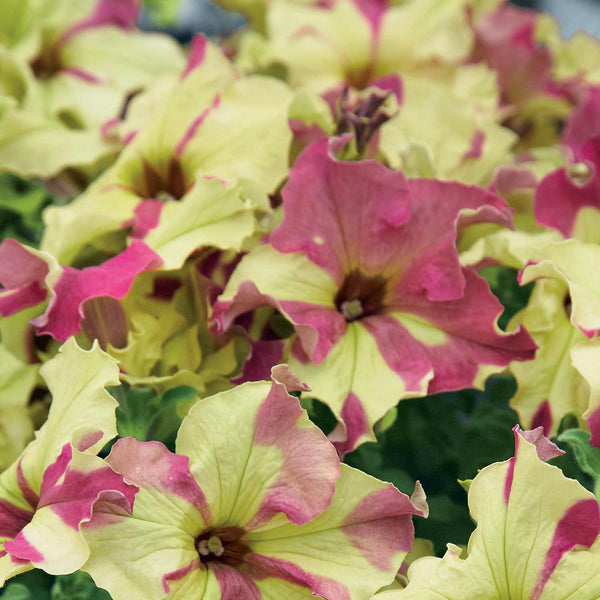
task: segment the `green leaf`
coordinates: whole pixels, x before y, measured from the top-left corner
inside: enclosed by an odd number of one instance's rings
[[[573,452],[576,461],[581,470],[592,477],[594,481],[594,493],[600,501],[600,450],[590,444],[590,433],[584,431],[580,429],[566,429],[558,438],[559,441],[568,443]]]
[[[51,600],[110,600],[111,596],[104,590],[97,587],[92,579],[88,574],[80,571],[71,574],[57,577],[51,591]]]
[[[520,287],[517,276],[519,271],[508,267],[496,265],[484,268],[480,273],[488,282],[492,291],[503,305],[505,309],[498,322],[500,327],[505,330],[509,321],[515,314],[526,306],[533,288],[533,282]]]
[[[38,569],[35,569],[19,575],[11,579],[2,591],[1,596],[2,600],[51,600],[50,589],[55,578]]]
[[[181,422],[181,418],[178,413],[178,406],[191,400],[197,395],[196,389],[190,386],[181,385],[170,389],[164,392],[160,400],[159,408],[150,422],[147,433],[147,439],[153,439],[161,441],[168,447],[174,446],[175,438]]]
[[[158,407],[159,402],[157,398],[151,390],[145,389],[138,390],[134,389],[123,390],[123,395],[119,398],[119,406],[116,410],[118,432],[120,437],[126,437],[130,436],[142,441],[147,441],[147,434],[149,423],[154,417],[154,413]]]
[[[192,399],[197,394],[197,390],[194,387],[185,385],[180,385],[165,391],[162,396],[161,406],[170,406],[177,405]]]
[[[331,410],[327,405],[312,397],[301,397],[301,406],[307,411],[310,419],[327,435],[329,435],[336,425],[337,421]]]
[[[44,188],[32,181],[23,180],[9,173],[0,173],[0,239],[11,237],[30,245],[38,245],[43,228],[42,211],[52,200],[51,196]]]
[[[12,583],[7,586],[6,591],[2,594],[2,598],[9,600],[34,600],[34,599],[28,587],[23,584],[17,583]]]
[[[181,423],[181,418],[177,411],[180,405],[194,398],[197,394],[196,389],[190,386],[181,385],[167,390],[161,395],[156,395],[151,389],[133,389],[125,385],[111,391],[120,404],[116,411],[118,432],[120,437],[130,436],[142,441],[156,440],[162,442],[169,448],[173,448],[177,432]]]

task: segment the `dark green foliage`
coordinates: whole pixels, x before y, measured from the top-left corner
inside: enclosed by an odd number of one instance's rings
[[[559,435],[558,439],[562,448],[566,450],[570,447],[571,452],[553,461],[553,463],[561,467],[567,476],[577,477],[580,481],[585,478],[578,477],[576,466],[587,476],[587,481],[581,481],[589,489],[593,490],[597,498],[600,500],[600,450],[590,444],[590,434],[580,429],[567,429]]]
[[[104,590],[97,587],[91,577],[86,573],[80,571],[67,575],[55,577],[47,574],[40,570],[35,569],[11,579],[1,594],[2,600],[110,600],[111,596]]]
[[[134,389],[123,383],[123,385],[112,389],[111,393],[119,402],[119,406],[116,411],[119,437],[131,436],[141,441],[157,440],[165,444],[170,450],[174,451],[176,434],[181,423],[181,419],[177,410],[180,405],[194,398],[197,393],[193,387],[187,386],[179,386],[169,389],[161,395],[156,395],[151,389]]]
[[[505,266],[494,266],[483,269],[480,273],[488,282],[492,291],[500,301],[505,309],[497,322],[504,331],[510,319],[520,310],[526,306],[534,286],[534,281],[521,287],[517,280],[518,271]]]
[[[0,173],[0,240],[7,238],[14,238],[28,245],[37,247],[41,238],[43,228],[42,217],[42,209],[52,202],[52,198],[45,188],[32,181],[26,181],[7,173]]]
[[[416,535],[433,540],[437,554],[443,554],[447,542],[466,544],[473,527],[468,510],[465,492],[457,480],[472,479],[479,470],[491,463],[509,458],[514,452],[514,436],[511,430],[518,421],[516,413],[508,408],[508,399],[514,394],[515,382],[511,376],[496,376],[489,379],[485,391],[468,390],[400,401],[396,421],[385,431],[378,433],[378,443],[365,444],[346,457],[346,462],[382,479],[390,481],[406,493],[412,493],[415,481],[420,480],[426,491],[430,508],[429,520],[415,519]]]
[[[111,596],[104,590],[97,587],[91,577],[86,573],[79,571],[72,574],[63,576],[58,576],[51,590],[51,600],[110,600]]]
[[[307,411],[311,420],[327,435],[333,430],[337,422],[335,417],[327,405],[313,398],[302,398],[301,403],[302,407]]]
[[[2,592],[1,597],[5,600],[52,600],[50,590],[55,578],[39,570],[33,570],[12,578],[6,585]]]

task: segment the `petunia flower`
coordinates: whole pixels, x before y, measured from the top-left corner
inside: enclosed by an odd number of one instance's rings
[[[413,562],[408,572],[408,585],[405,589],[380,593],[375,596],[376,600],[423,600],[479,598],[484,600],[594,600],[600,596],[600,511],[596,498],[576,481],[565,477],[559,469],[543,462],[563,453],[541,434],[541,430],[522,431],[516,426],[515,431],[515,455],[510,460],[488,466],[477,475],[469,486],[469,506],[477,527],[470,539],[466,558],[461,558],[461,548],[449,543],[445,558],[426,557]]]
[[[9,577],[36,567],[53,574],[65,574],[79,569],[89,556],[89,550],[80,532],[81,523],[90,519],[93,504],[100,500],[128,511],[136,491],[95,454],[116,434],[115,408],[117,403],[104,388],[118,383],[118,368],[115,362],[96,345],[89,351],[82,351],[71,338],[61,349],[60,353],[41,368],[41,372],[54,398],[47,421],[21,455],[0,477],[0,585]]]
[[[514,133],[500,125],[501,115],[497,109],[498,99],[494,72],[483,65],[469,65],[456,68],[448,80],[441,81],[418,74],[403,75],[403,101],[398,116],[381,129],[380,149],[388,165],[395,169],[400,169],[409,177],[425,177],[458,181],[469,184],[488,186],[497,166],[511,163],[511,149],[517,139]]]
[[[485,63],[496,72],[507,124],[521,136],[520,148],[551,146],[557,142],[561,133],[560,126],[571,110],[578,85],[576,81],[558,81],[553,72],[554,58],[549,47],[537,40],[536,33],[540,13],[519,8],[502,1],[494,10],[480,16],[474,24],[475,42],[470,60]]]
[[[39,314],[31,322],[35,327],[38,335],[48,334],[58,341],[65,341],[71,336],[81,331],[81,325],[86,315],[86,305],[91,319],[95,308],[100,310],[103,298],[119,299],[127,294],[136,276],[143,271],[159,267],[162,262],[159,256],[142,242],[136,240],[120,254],[99,265],[80,269],[59,265],[51,254],[24,246],[15,240],[7,239],[0,244],[0,282],[4,289],[0,290],[0,315],[7,316],[40,304]],[[95,330],[91,340],[100,336]],[[97,298],[95,307],[89,304]],[[46,306],[41,305],[47,300]]]
[[[132,106],[132,118],[125,123],[129,142],[117,161],[80,197],[68,206],[49,208],[45,214],[47,226],[41,246],[69,265],[87,244],[105,245],[118,234],[129,233],[131,239],[143,239],[164,258],[165,268],[180,268],[190,253],[199,248],[213,246],[223,249],[241,249],[242,242],[253,233],[255,225],[254,210],[269,212],[268,194],[274,191],[287,173],[287,155],[291,134],[286,121],[290,92],[283,82],[261,76],[241,78],[223,52],[199,35],[193,43],[189,63],[177,81],[139,98]]]
[[[412,514],[423,515],[426,507],[420,487],[413,501],[396,489],[346,465],[340,465],[335,450],[294,399],[287,394],[285,385],[275,380],[271,384],[264,382],[247,383],[197,403],[183,421],[177,439],[177,454],[170,453],[162,444],[125,438],[116,443],[106,461],[129,482],[139,487],[132,515],[98,509],[84,531],[92,552],[84,570],[90,573],[98,585],[107,589],[115,600],[177,598],[236,599],[309,598],[315,595],[331,600],[356,600],[368,597],[392,579],[413,542]],[[293,390],[301,385],[283,366],[273,372]]]
[[[58,0],[49,4],[26,0],[17,3],[10,0],[4,4],[0,27],[0,53],[4,69],[1,74],[3,103],[9,106],[2,114],[2,134],[0,138],[0,165],[22,175],[51,177],[67,167],[90,166],[101,158],[116,152],[118,146],[102,139],[99,130],[105,121],[118,117],[129,94],[144,89],[155,77],[183,68],[184,53],[175,41],[162,34],[142,32],[135,29],[140,3],[136,0],[84,0],[74,3],[69,0]]]
[[[296,146],[304,146],[323,137],[349,132],[355,134],[357,155],[362,158],[377,158],[392,168],[402,170],[408,177],[426,177],[452,180],[486,186],[491,182],[494,171],[499,165],[513,162],[511,149],[517,140],[516,134],[499,124],[503,117],[498,110],[498,96],[494,72],[483,64],[459,66],[442,81],[420,74],[389,75],[375,80],[365,89],[358,90],[345,85],[332,88],[320,95],[331,115],[323,113],[322,107],[314,97],[309,101],[310,93],[304,87],[295,93],[291,122]],[[351,156],[346,149],[345,155]]]
[[[472,270],[461,268],[455,246],[457,227],[478,222],[492,222],[510,225],[510,211],[501,199],[478,188],[451,182],[415,179],[410,180],[374,161],[346,162],[333,158],[325,139],[310,146],[296,162],[283,193],[284,222],[270,235],[270,244],[255,249],[243,258],[214,308],[215,319],[226,329],[237,316],[263,303],[276,307],[293,325],[297,333],[289,361],[318,398],[327,403],[341,423],[334,436],[342,453],[373,437],[371,426],[402,398],[483,385],[486,377],[514,360],[530,360],[536,347],[525,330],[504,333],[494,324],[502,309],[483,279]]]
[[[329,2],[288,2],[284,0],[275,0],[268,3],[265,17],[267,42],[264,49],[267,61],[284,66],[289,84],[294,88],[303,86],[320,93],[345,83],[361,90],[384,76],[395,73],[438,71],[443,73],[446,66],[458,66],[471,52],[473,37],[467,14],[468,0],[411,0],[400,3],[387,2],[365,2],[357,0],[333,0]],[[258,62],[264,59],[258,54]]]

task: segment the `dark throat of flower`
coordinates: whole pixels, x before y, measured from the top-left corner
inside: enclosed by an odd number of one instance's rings
[[[40,52],[30,61],[30,66],[36,78],[43,80],[50,78],[59,72],[62,66],[61,64],[60,53],[56,45],[48,43],[43,43]]]
[[[385,307],[384,301],[386,292],[386,280],[381,276],[368,276],[355,269],[346,276],[334,299],[335,306],[347,322],[353,321],[382,313]]]
[[[199,556],[200,560],[203,564],[216,563],[224,564],[235,568],[241,565],[244,561],[245,555],[249,553],[250,549],[244,538],[245,532],[242,528],[236,527],[218,527],[211,528],[201,533],[195,540],[195,546]]]
[[[152,198],[165,201],[170,200],[179,200],[184,196],[187,191],[188,187],[183,167],[179,159],[175,157],[171,157],[164,172],[161,172],[145,159],[142,159],[143,171],[139,188],[134,191],[142,198]]]

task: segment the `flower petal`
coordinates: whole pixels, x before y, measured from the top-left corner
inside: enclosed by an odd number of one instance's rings
[[[296,161],[290,173],[290,178],[282,193],[284,200],[284,221],[269,237],[273,247],[281,253],[302,252],[314,263],[329,273],[339,286],[344,276],[354,268],[360,268],[367,274],[378,274],[390,263],[390,248],[395,248],[398,241],[400,226],[408,220],[410,213],[410,197],[407,182],[401,173],[391,171],[376,161],[345,162],[337,160],[330,155],[328,139],[322,139],[309,146]]]
[[[585,334],[571,324],[565,305],[568,300],[568,289],[564,283],[557,280],[544,279],[537,282],[526,308],[515,315],[509,324],[509,329],[513,329],[517,324],[523,325],[532,336],[539,348],[534,359],[526,363],[513,362],[510,366],[510,370],[517,380],[517,391],[510,404],[518,412],[520,422],[530,429],[542,425],[546,436],[555,436],[562,418],[569,412],[581,416],[589,405],[589,391],[584,381],[571,363],[570,352],[581,342],[586,339]]]
[[[46,382],[53,397],[53,402],[47,421],[38,432],[31,451],[25,451],[23,469],[31,488],[39,490],[42,483],[43,474],[61,452],[65,443],[70,442],[75,449],[94,455],[111,439],[117,435],[115,412],[117,401],[106,391],[105,386],[119,384],[117,363],[96,345],[90,351],[85,351],[78,347],[73,337],[61,347],[57,356],[44,364],[40,371]]]
[[[587,242],[600,242],[600,235],[598,231],[600,204],[600,137],[595,137],[584,148],[588,161],[583,166],[588,170],[586,182],[580,182],[573,179],[566,166],[549,174],[541,181],[536,189],[534,209],[536,218],[540,224],[560,231],[564,237],[575,237]],[[588,221],[591,217],[592,225]]]
[[[403,558],[413,545],[412,515],[421,513],[406,496],[393,487],[342,464],[342,471],[332,503],[326,511],[306,525],[283,524],[251,532],[249,538],[254,554],[249,561],[250,574],[254,578],[275,577],[296,585],[302,585],[327,598],[345,598],[351,600],[370,597],[375,591],[392,580]]]
[[[253,233],[255,220],[252,211],[241,199],[238,190],[231,186],[226,186],[217,180],[208,180],[200,176],[190,192],[179,202],[166,203],[161,212],[159,224],[145,237],[145,241],[163,260],[163,269],[176,269],[181,267],[188,256],[194,251],[206,246],[211,246],[216,248],[241,250],[242,242]]]
[[[51,289],[49,305],[43,315],[31,322],[38,329],[39,335],[48,334],[60,341],[64,341],[81,330],[81,322],[83,318],[83,304],[88,300],[105,296],[121,299],[128,293],[134,279],[139,273],[159,266],[163,260],[142,242],[136,241],[120,254],[108,260],[99,266],[92,266],[79,270],[65,266],[62,273]]]
[[[122,477],[112,470],[102,459],[73,450],[70,444],[66,444],[56,462],[46,469],[42,483],[39,501],[32,519],[13,540],[5,542],[4,547],[12,557],[30,562],[36,567],[52,574],[67,574],[79,569],[88,558],[89,549],[79,531],[80,525],[90,520],[94,504],[108,493],[115,501],[115,493],[120,496],[124,509],[131,511],[136,488],[124,483]]]
[[[190,470],[202,487],[212,511],[213,523],[217,525],[232,523],[251,530],[265,523],[282,511],[294,523],[305,523],[323,511],[329,504],[338,474],[338,460],[335,451],[320,431],[310,421],[295,399],[287,394],[283,385],[274,381],[272,385],[262,382],[245,384],[197,403],[182,423],[177,440],[177,451],[190,457]],[[223,430],[223,423],[227,423],[226,435]]]
[[[571,322],[591,339],[600,329],[600,278],[598,274],[597,266],[600,262],[600,248],[597,244],[585,243],[573,239],[550,244],[539,251],[532,259],[533,264],[527,265],[520,275],[521,286],[538,278],[548,278],[565,282],[568,286],[572,304],[571,317]]]

